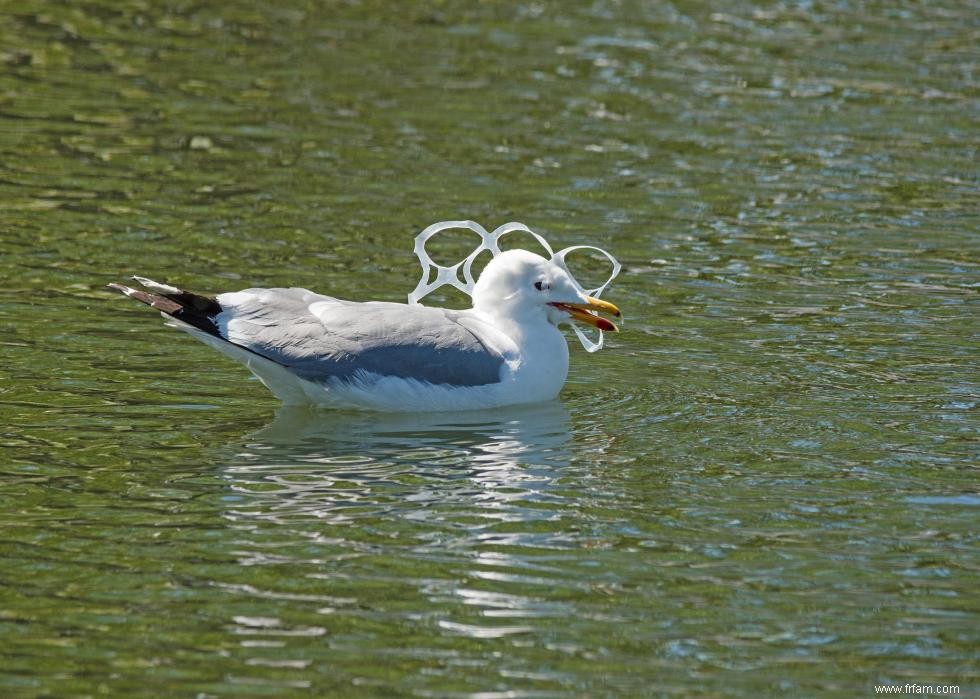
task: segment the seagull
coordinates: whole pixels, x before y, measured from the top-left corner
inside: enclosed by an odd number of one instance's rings
[[[472,292],[472,309],[457,310],[389,302],[354,302],[316,293],[302,288],[253,288],[206,297],[142,277],[133,277],[145,290],[114,283],[107,286],[160,311],[168,323],[245,365],[285,405],[306,405],[386,411],[448,411],[481,409],[554,400],[568,377],[569,347],[558,326],[564,322],[579,321],[604,331],[618,331],[617,326],[598,312],[620,317],[620,310],[614,304],[586,295],[563,267],[529,251],[516,249],[503,252],[487,263]]]

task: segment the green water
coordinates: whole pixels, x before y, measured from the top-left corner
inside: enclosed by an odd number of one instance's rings
[[[469,698],[874,696],[874,684],[958,685],[962,697],[980,691],[978,387],[977,4],[973,2],[642,3],[638,2],[398,3],[51,1],[0,2],[0,693],[4,697],[410,697]],[[430,222],[461,217],[492,226],[519,219],[561,246],[591,242],[613,251],[625,269],[608,295],[628,316],[624,331],[595,356],[573,347],[571,376],[559,403],[484,413],[424,416],[285,412],[245,370],[163,325],[156,314],[102,288],[135,272],[204,292],[290,284],[355,299],[402,300],[418,279],[411,237]]]

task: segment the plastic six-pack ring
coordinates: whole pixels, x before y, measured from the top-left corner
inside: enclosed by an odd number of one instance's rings
[[[408,304],[418,304],[427,295],[444,286],[450,285],[471,297],[476,283],[472,271],[473,264],[481,253],[487,250],[494,258],[502,252],[499,246],[500,239],[509,233],[520,232],[532,235],[551,256],[550,260],[567,272],[578,290],[597,299],[621,271],[621,265],[610,253],[598,247],[587,245],[570,246],[555,253],[545,238],[521,223],[515,222],[506,223],[490,232],[474,221],[446,221],[430,225],[415,237],[414,253],[422,264],[422,276],[417,286],[408,296]],[[455,265],[445,266],[435,263],[426,250],[426,243],[439,233],[451,229],[467,229],[480,236],[481,242],[469,255]],[[594,289],[587,290],[577,281],[568,266],[565,259],[568,254],[578,250],[591,250],[604,256],[611,265],[611,273],[605,283]],[[590,339],[580,327],[573,323],[572,328],[584,348],[589,352],[595,352],[603,347],[603,331],[597,330],[597,340]]]

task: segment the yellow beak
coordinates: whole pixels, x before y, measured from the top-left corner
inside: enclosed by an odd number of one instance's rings
[[[618,332],[618,327],[608,320],[599,316],[598,312],[604,312],[620,318],[622,313],[614,304],[592,297],[587,297],[587,303],[563,303],[555,302],[550,305],[566,312],[576,320],[586,323],[604,331]]]

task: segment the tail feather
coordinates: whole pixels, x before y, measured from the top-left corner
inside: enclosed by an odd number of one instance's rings
[[[136,289],[117,283],[111,283],[107,286],[156,309],[163,313],[216,337],[221,337],[219,330],[213,319],[223,310],[215,299],[185,291],[141,277],[134,277],[140,284],[156,293]]]
[[[222,336],[214,320],[223,310],[216,299],[188,292],[141,277],[134,277],[147,291],[132,288],[122,284],[111,283],[107,286],[156,309],[173,319],[166,324],[186,332],[211,347],[245,365],[275,395],[287,404],[298,405],[307,402],[304,383],[284,366],[247,347],[235,343]]]

